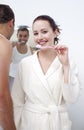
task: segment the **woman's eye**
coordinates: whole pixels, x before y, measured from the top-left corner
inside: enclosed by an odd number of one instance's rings
[[[38,35],[38,33],[34,33],[34,35]]]
[[[43,31],[44,34],[48,32],[47,31]]]

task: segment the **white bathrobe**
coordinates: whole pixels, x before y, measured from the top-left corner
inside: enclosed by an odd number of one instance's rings
[[[15,122],[17,129],[18,130],[71,130],[71,126],[72,122],[70,120],[68,116],[66,105],[66,102],[72,103],[76,101],[76,100],[79,95],[80,88],[79,87],[79,82],[78,78],[76,65],[72,62],[71,61],[70,65],[69,83],[64,85],[63,78],[63,73],[62,66],[60,62],[57,57],[56,57],[51,65],[48,70],[46,74],[44,74],[42,70],[37,56],[37,52],[31,56],[27,57],[28,58],[23,59],[19,65],[19,69],[16,76],[13,87],[12,92],[12,97],[14,105],[14,114]]]

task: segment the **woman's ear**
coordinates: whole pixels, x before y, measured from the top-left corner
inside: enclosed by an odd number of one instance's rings
[[[59,34],[57,30],[57,28],[54,32],[55,37],[57,37]]]

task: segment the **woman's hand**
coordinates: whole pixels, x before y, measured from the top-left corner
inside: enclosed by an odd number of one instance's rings
[[[64,67],[69,65],[69,61],[68,52],[68,47],[64,45],[57,45],[53,48],[57,51],[57,55],[61,63]]]
[[[69,82],[69,66],[70,68],[69,62],[68,51],[68,47],[64,45],[59,45],[55,46],[55,48],[56,52],[57,50],[57,55],[62,65],[64,74],[64,82],[67,83]]]

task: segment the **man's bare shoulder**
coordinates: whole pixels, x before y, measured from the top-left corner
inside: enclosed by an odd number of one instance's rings
[[[12,53],[12,47],[9,40],[3,37],[0,37],[0,61],[4,59],[7,60],[9,60]]]

